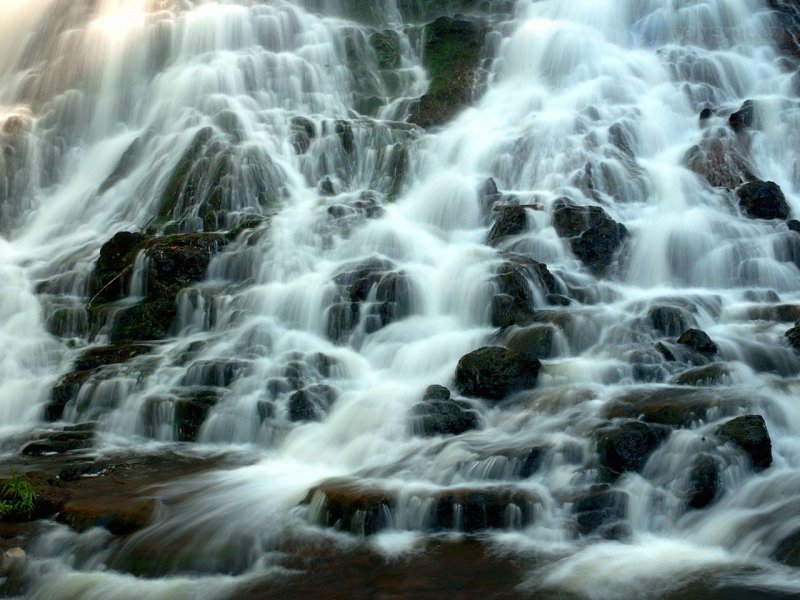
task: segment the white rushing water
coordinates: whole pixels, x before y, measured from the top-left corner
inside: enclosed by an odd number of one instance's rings
[[[793,216],[800,214],[800,107],[791,70],[774,45],[775,17],[760,0],[519,0],[486,14],[485,78],[476,101],[443,127],[425,131],[406,122],[413,103],[430,84],[422,63],[423,35],[411,2],[290,1],[70,0],[0,0],[0,436],[19,435],[42,422],[51,389],[85,348],[110,342],[111,327],[94,327],[92,273],[102,245],[120,230],[164,233],[245,230],[213,257],[203,280],[178,293],[175,334],[146,354],[88,380],[64,409],[65,422],[97,421],[102,440],[113,447],[176,443],[175,410],[186,390],[212,390],[214,401],[195,438],[205,452],[245,447],[259,462],[171,487],[156,523],[119,544],[95,529],[79,535],[60,526],[45,526],[34,548],[32,598],[213,598],[230,596],[250,582],[285,577],[279,557],[290,540],[324,540],[350,550],[362,544],[390,556],[416,551],[435,527],[437,499],[473,493],[504,498],[503,525],[486,534],[497,553],[536,558],[520,594],[560,591],[580,597],[613,598],[669,592],[712,573],[788,596],[800,593],[798,572],[771,560],[776,547],[800,525],[800,414],[796,399],[800,360],[784,337],[800,298],[800,247],[784,221],[750,219],[739,211],[733,193],[686,167],[693,147],[722,146],[721,154],[782,189]],[[530,282],[538,324],[553,336],[536,388],[501,406],[470,399],[481,427],[457,436],[419,436],[408,416],[431,383],[453,387],[458,359],[482,345],[512,345],[521,328],[498,333],[491,321],[496,274],[512,252],[546,264],[555,277],[554,291]],[[675,399],[708,409],[688,427],[674,430],[637,473],[626,473],[611,486],[626,498],[619,529],[575,534],[577,499],[603,489],[595,460],[595,434],[615,405],[632,394]],[[599,206],[629,231],[616,260],[602,276],[587,269],[552,225],[558,202],[564,196],[579,205]],[[308,492],[333,477],[392,498],[382,532],[372,538],[325,528],[325,496]],[[668,361],[654,348],[659,339],[678,353],[674,340],[688,327],[702,328],[717,344],[724,374],[710,387],[673,386],[691,360]],[[713,441],[715,428],[731,416],[762,414],[772,440],[773,466],[755,474],[740,451]],[[491,246],[484,243],[493,219],[482,190],[490,176],[504,194],[502,202],[542,205],[526,212],[527,230]],[[352,328],[332,337],[329,325],[351,309],[339,281],[376,260],[382,279],[363,298]],[[714,455],[722,489],[708,508],[687,510],[685,496],[695,456]],[[331,407],[309,423],[290,420],[292,397],[299,387]],[[149,294],[148,257],[140,252],[125,283],[129,304]],[[746,99],[755,101],[754,126],[737,135],[726,124]],[[388,68],[374,48],[375,33],[392,30],[397,60]],[[660,332],[651,315],[661,306],[684,327]],[[453,515],[454,530],[469,530],[469,516]],[[533,451],[541,454],[538,468],[524,466]],[[547,291],[572,299],[561,307]],[[158,568],[141,567],[150,552]]]

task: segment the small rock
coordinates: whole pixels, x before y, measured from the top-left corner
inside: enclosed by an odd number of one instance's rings
[[[740,132],[753,126],[755,111],[755,103],[751,100],[746,100],[742,105],[739,110],[731,114],[728,121],[730,126],[735,132]]]
[[[487,236],[486,244],[490,246],[497,246],[502,239],[507,237],[521,234],[526,230],[527,224],[527,218],[524,207],[516,206],[508,206],[499,211],[499,215],[493,226]]]
[[[481,424],[478,414],[466,402],[452,399],[449,390],[443,386],[433,385],[428,388],[421,402],[412,408],[412,429],[423,436],[446,435],[457,435],[476,428]]]

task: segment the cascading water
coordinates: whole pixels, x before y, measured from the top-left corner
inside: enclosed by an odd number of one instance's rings
[[[242,456],[238,467],[204,473],[151,492],[159,501],[148,526],[119,534],[43,521],[29,540],[24,589],[30,598],[302,597],[302,571],[331,593],[363,598],[399,594],[444,597],[653,597],[789,597],[800,593],[800,412],[796,400],[800,359],[784,334],[800,316],[798,213],[800,117],[794,59],[780,54],[777,6],[791,15],[790,3],[735,0],[346,1],[8,0],[0,6],[0,430],[9,461],[33,429],[94,422],[94,455],[184,452],[205,457]],[[470,393],[454,376],[461,358],[481,346],[505,347],[528,369],[541,358],[539,377],[493,392]],[[779,214],[760,215],[746,207],[743,188],[775,182],[786,198]],[[430,567],[442,556],[443,567],[468,580],[427,585]],[[390,565],[410,565],[421,581],[401,577]]]

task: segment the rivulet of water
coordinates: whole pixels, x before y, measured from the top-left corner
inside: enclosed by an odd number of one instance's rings
[[[429,541],[477,534],[497,554],[530,563],[520,596],[555,593],[593,598],[657,597],[707,579],[788,596],[800,593],[798,571],[774,560],[777,546],[800,527],[800,360],[783,335],[794,319],[773,316],[800,301],[800,248],[786,221],[750,219],[739,210],[732,186],[715,185],[689,164],[692,148],[720,144],[728,162],[740,153],[753,178],[778,183],[794,217],[800,209],[800,109],[792,67],[776,46],[775,16],[762,0],[518,0],[513,3],[433,2],[317,0],[6,0],[0,8],[0,436],[19,435],[40,425],[53,387],[85,348],[110,343],[113,328],[91,326],[92,274],[102,246],[120,230],[150,234],[232,232],[199,281],[178,292],[174,332],[147,354],[88,379],[64,409],[64,422],[97,421],[100,452],[186,445],[174,426],[176,405],[186,390],[212,389],[214,400],[196,435],[197,453],[247,448],[257,463],[200,476],[165,489],[154,524],[120,541],[99,528],[80,533],[52,524],[43,526],[30,554],[31,598],[234,598],[251,584],[293,577],[285,567],[288,548],[327,543],[345,553],[364,547],[395,558],[420,552]],[[499,332],[491,323],[497,272],[513,253],[547,264],[563,307],[537,281],[528,282],[538,324],[553,336],[535,388],[499,405],[468,398],[480,427],[456,436],[421,437],[411,424],[410,413],[431,383],[453,388],[458,359],[480,346],[511,344],[524,327]],[[424,66],[425,25],[441,14],[457,14],[487,29],[474,102],[446,124],[425,130],[408,122],[414,103],[432,84]],[[641,467],[606,486],[597,471],[597,432],[624,398],[650,396],[703,407],[703,416],[672,432]],[[586,267],[552,224],[562,198],[601,209],[628,232],[612,263],[601,275]],[[689,364],[666,360],[654,345],[679,336],[653,325],[653,311],[665,309],[685,326],[704,330],[718,346],[712,385],[677,385]],[[376,517],[383,528],[373,537],[365,521],[344,531],[326,526],[326,487],[332,480],[392,499]],[[762,414],[772,441],[773,466],[757,474],[736,448],[713,441],[719,423],[742,414]],[[374,286],[344,335],[332,335],[331,324],[343,305],[341,280],[366,265],[379,264],[400,303],[388,307]],[[626,498],[619,531],[605,536],[575,533],[578,498],[610,489]],[[486,179],[492,178],[506,203],[530,205],[525,230],[488,246],[486,236],[498,213],[486,209]],[[685,506],[694,458],[704,454],[716,456],[721,490],[713,504],[697,510]],[[466,494],[503,499],[502,525],[470,532]],[[292,419],[293,380],[331,403],[313,422]],[[150,259],[142,251],[125,278],[124,308],[148,295]],[[756,103],[754,121],[743,143],[727,122],[747,99]],[[437,525],[443,498],[456,498],[449,532]],[[377,33],[392,40],[393,60],[381,56]]]

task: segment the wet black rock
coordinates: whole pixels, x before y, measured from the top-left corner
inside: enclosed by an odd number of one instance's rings
[[[113,318],[110,337],[113,344],[130,344],[136,342],[162,339],[170,334],[172,324],[177,313],[176,299],[179,292],[190,285],[203,280],[210,259],[227,241],[221,234],[179,234],[156,237],[136,233],[120,232],[102,247],[93,279],[94,296],[87,308],[93,321],[102,323],[109,316]],[[143,274],[146,282],[146,298],[138,304],[118,310],[110,310],[102,305],[124,297],[131,279],[135,258],[142,251],[146,257],[146,270]]]
[[[304,117],[297,116],[291,119],[291,140],[293,148],[297,154],[305,154],[309,148],[313,139],[316,137],[316,129],[314,123],[310,120]]]
[[[747,215],[753,218],[764,219],[788,219],[790,208],[780,187],[772,181],[752,181],[741,186],[737,191],[740,209]]]
[[[74,366],[75,371],[91,370],[107,365],[124,363],[140,355],[150,353],[155,346],[146,344],[127,344],[129,345],[109,346],[102,346],[86,349],[76,360]]]
[[[74,371],[64,376],[56,383],[51,391],[49,404],[45,407],[44,419],[48,421],[55,421],[62,418],[65,407],[67,403],[73,400],[78,396],[81,386],[87,381],[91,374],[91,370],[84,370],[82,371]]]
[[[410,122],[426,128],[442,125],[471,103],[478,76],[484,42],[488,29],[481,23],[456,18],[440,17],[425,27],[424,33],[423,64],[427,71],[431,82],[427,93],[421,98],[409,117]]]
[[[690,472],[686,501],[688,507],[695,509],[701,509],[711,504],[717,497],[721,489],[720,470],[721,465],[719,459],[709,454],[701,454],[695,459]]]
[[[713,355],[717,353],[718,349],[716,345],[706,333],[697,329],[689,329],[681,334],[676,343],[687,346],[701,353]]]
[[[337,395],[336,390],[327,384],[314,384],[295,392],[290,396],[288,404],[288,419],[293,422],[312,421],[318,421],[322,420],[336,399]]]
[[[207,418],[210,410],[219,400],[219,396],[214,390],[186,390],[174,403],[174,429],[178,441],[193,442],[197,439],[200,429]]]
[[[412,430],[424,436],[445,435],[457,435],[476,428],[480,427],[480,419],[477,412],[466,402],[451,398],[450,390],[442,386],[434,385],[427,389],[421,403],[414,406],[411,412],[412,416],[411,421]]]
[[[772,552],[771,557],[775,560],[786,565],[797,568],[800,567],[800,529],[797,529],[781,540]]]
[[[365,333],[369,334],[411,314],[414,294],[413,283],[406,273],[396,270],[391,262],[380,258],[375,257],[348,267],[334,277],[334,281],[340,288],[342,294],[328,311],[327,332],[330,339],[339,342],[345,341],[357,324],[363,319]]]
[[[786,331],[784,335],[788,340],[789,343],[796,352],[800,353],[800,321],[795,323],[794,327]]]
[[[188,367],[181,381],[181,385],[188,386],[202,386],[207,387],[212,386],[225,387],[229,386],[246,372],[250,365],[247,361],[228,359],[219,359],[215,360],[204,360],[195,362]]]
[[[789,230],[796,233],[800,233],[800,221],[795,219],[789,219],[791,220],[787,220],[786,224]]]
[[[650,455],[662,442],[669,435],[670,431],[668,427],[637,421],[630,421],[609,426],[597,431],[595,435],[598,457],[600,464],[605,470],[608,477],[613,479],[625,472],[638,472],[643,468]]]
[[[101,247],[100,253],[93,276],[92,287],[94,298],[94,302],[99,303],[112,301],[124,296],[127,292],[126,286],[129,281],[134,258],[144,242],[150,237],[142,233],[122,231],[117,233]]]
[[[505,260],[498,266],[496,273],[492,280],[498,293],[492,298],[491,313],[491,321],[493,326],[500,327],[507,327],[516,324],[522,325],[530,323],[533,317],[534,297],[532,286],[539,291],[539,295],[543,297],[547,294],[557,292],[557,283],[554,277],[545,265],[522,255],[509,253],[504,255]]]
[[[579,498],[574,504],[572,510],[576,520],[576,530],[581,535],[587,535],[606,528],[621,521],[626,516],[628,501],[628,494],[618,490],[602,489],[597,491],[593,491]]]
[[[354,150],[354,134],[352,125],[349,121],[341,120],[337,120],[335,123],[335,131],[341,143],[343,149],[347,154],[351,154]]]
[[[535,387],[541,364],[538,360],[532,359],[500,347],[484,347],[465,355],[460,359],[456,369],[455,378],[456,386],[461,393],[473,397],[480,397],[490,400],[498,401],[516,392]]]
[[[566,198],[559,198],[553,205],[553,225],[559,236],[568,240],[575,255],[596,275],[603,275],[612,264],[615,254],[629,234],[626,228],[609,217],[601,207],[593,206],[580,206]]]
[[[772,464],[772,449],[771,440],[763,417],[759,415],[748,415],[734,418],[717,427],[715,431],[718,438],[724,442],[730,442],[738,446],[750,457],[754,470],[759,471],[766,469]]]
[[[486,243],[491,246],[497,246],[500,241],[507,237],[521,234],[527,229],[527,218],[525,209],[519,206],[508,206],[499,210],[497,219],[487,235]]]
[[[734,131],[739,132],[752,127],[754,122],[756,105],[752,100],[746,100],[742,105],[739,110],[731,114],[728,121],[730,126]]]

